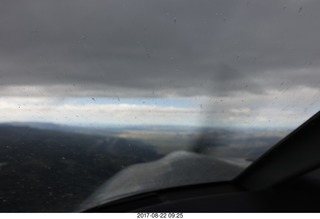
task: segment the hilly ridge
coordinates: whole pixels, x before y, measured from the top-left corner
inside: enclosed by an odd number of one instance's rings
[[[43,211],[47,212],[66,211],[71,211],[97,188],[101,184],[120,170],[132,164],[151,161],[160,158],[153,146],[138,141],[134,141],[113,137],[97,136],[93,135],[72,133],[62,131],[48,130],[44,130],[27,127],[21,127],[6,125],[0,125],[0,161],[1,165],[0,170],[0,212],[32,212]]]

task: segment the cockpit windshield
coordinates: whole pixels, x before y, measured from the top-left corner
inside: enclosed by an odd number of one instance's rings
[[[25,1],[2,1],[0,9],[0,206],[0,212],[39,211],[72,211],[101,186],[107,183],[113,199],[122,195],[118,186],[112,184],[114,176],[120,177],[126,189],[133,186],[135,192],[142,191],[142,182],[138,174],[134,187],[125,177],[123,170],[134,174],[158,171],[157,180],[165,180],[170,186],[232,179],[272,146],[318,111],[320,100],[320,42],[320,1],[278,1],[205,1],[175,1],[121,0],[99,1],[69,0],[65,1],[35,0]],[[197,173],[196,179],[186,179],[183,170],[197,171],[192,162],[201,163],[209,168],[221,168],[220,174],[208,177]],[[171,182],[157,165],[164,161],[169,163],[165,170],[170,174],[170,168],[178,172]],[[146,167],[141,164],[151,164]]]

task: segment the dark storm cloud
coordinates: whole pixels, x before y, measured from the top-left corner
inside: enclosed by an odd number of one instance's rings
[[[320,84],[319,70],[320,58],[320,1],[158,1],[84,1],[80,0],[68,1],[2,1],[0,9],[0,82],[3,90],[11,86],[37,86],[45,88],[52,95],[72,95],[83,92],[108,96],[113,88],[123,91],[122,96],[144,95],[156,90],[158,95],[175,95],[179,96],[200,95],[229,95],[240,90],[257,93],[262,93],[270,89],[278,89],[281,84],[290,84],[291,88],[298,85],[317,88]],[[56,87],[66,87],[76,85],[71,90],[56,89]]]

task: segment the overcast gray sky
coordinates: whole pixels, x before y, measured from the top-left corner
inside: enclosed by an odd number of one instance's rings
[[[157,1],[87,0],[57,0],[53,1],[39,0],[20,1],[4,0],[0,4],[0,93],[2,97],[50,97],[54,98],[69,97],[93,97],[97,98],[110,97],[156,97],[163,98],[192,97],[212,98],[215,102],[224,97],[226,107],[251,111],[268,101],[269,107],[272,97],[290,101],[284,104],[275,103],[273,107],[276,111],[286,106],[313,104],[313,112],[320,107],[314,102],[319,101],[320,73],[320,0],[303,0],[251,1],[247,0],[227,1],[188,1],[161,0]],[[247,106],[239,101],[247,99]],[[221,110],[220,106],[213,110]]]
[[[99,90],[110,87],[120,87],[124,91],[130,89],[128,93],[122,94],[131,96],[140,91],[153,90],[163,93],[170,92],[182,95],[222,94],[240,90],[252,92],[262,92],[271,88],[280,88],[281,82],[293,86],[299,85],[318,88],[320,84],[319,70],[320,58],[320,1],[310,1],[163,1],[96,1],[79,0],[69,1],[8,1],[1,1],[0,18],[0,66],[2,87],[14,85],[33,85],[40,86],[67,85],[84,86],[90,90]],[[70,91],[61,90],[50,94],[55,95],[70,95]]]

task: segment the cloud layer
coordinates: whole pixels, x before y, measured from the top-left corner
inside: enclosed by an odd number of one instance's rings
[[[4,0],[0,6],[0,97],[33,99],[96,98],[112,98],[116,100],[126,98],[188,98],[199,103],[200,112],[205,111],[208,115],[202,123],[211,124],[246,124],[267,123],[271,118],[280,125],[287,123],[279,118],[287,117],[301,121],[319,110],[320,64],[320,2],[316,0],[248,1],[250,0],[219,1],[203,0],[199,1],[165,0],[157,1],[141,0],[135,1],[127,0],[93,1],[79,0],[53,1],[44,0],[16,1]],[[1,111],[6,113],[4,106],[11,99],[2,99]],[[176,123],[182,123],[188,117],[181,117]],[[176,121],[171,116],[165,121]],[[175,111],[172,115],[184,115]],[[31,114],[22,118],[30,118]],[[171,114],[166,111],[163,115]]]
[[[264,93],[270,89],[280,89],[283,83],[291,88],[298,86],[319,87],[320,43],[319,13],[320,7],[319,1],[157,1],[85,1],[81,0],[59,1],[34,1],[4,1],[1,6],[0,21],[1,32],[0,39],[0,78],[2,95],[11,95],[4,89],[16,86],[36,86],[47,95],[57,96],[95,94],[99,96],[113,96],[115,91],[122,96],[151,96],[152,92],[160,96],[197,96],[201,95],[212,96],[232,95],[240,91]],[[37,95],[36,90],[32,95]]]

